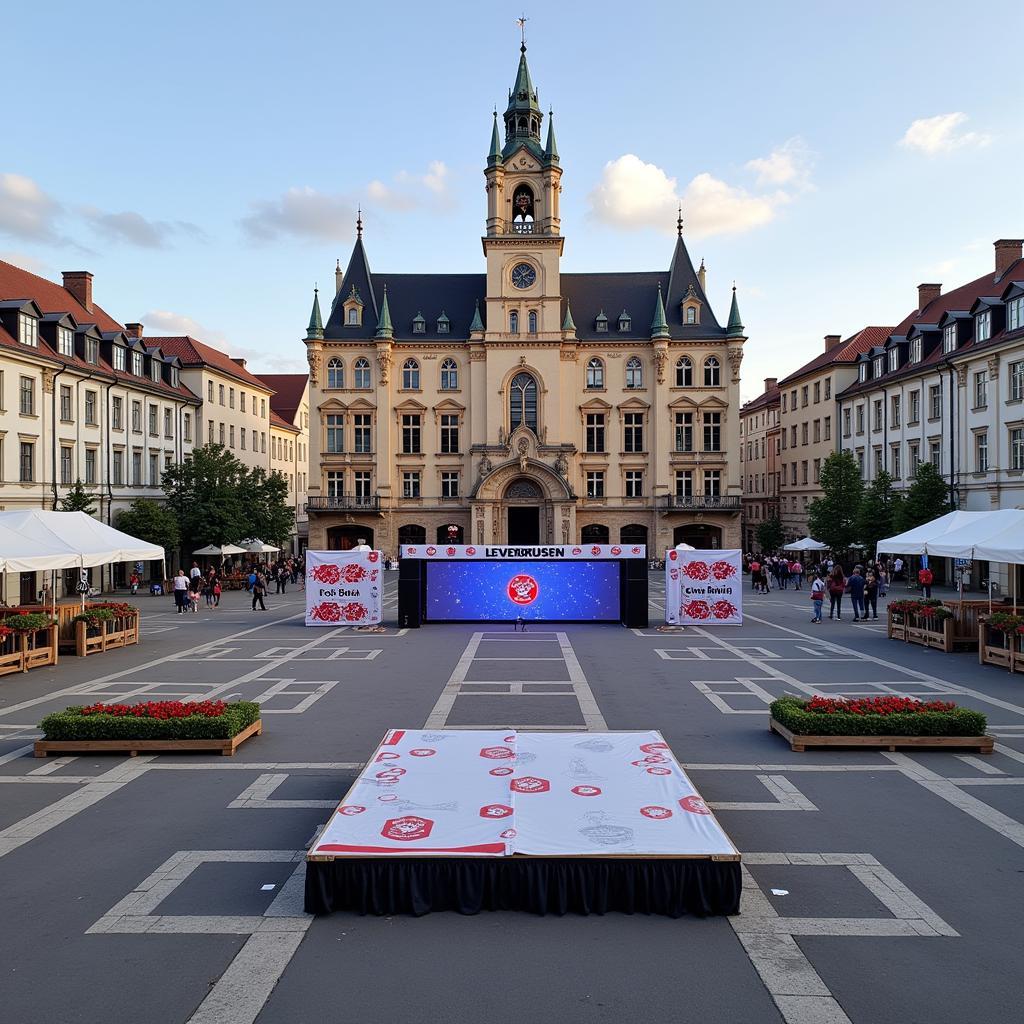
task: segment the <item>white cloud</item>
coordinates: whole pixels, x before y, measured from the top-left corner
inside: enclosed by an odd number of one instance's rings
[[[42,277],[55,280],[58,276],[49,265],[31,255],[16,251],[0,251],[0,260],[14,265]]]
[[[143,323],[147,333],[172,336],[188,335],[200,341],[219,347],[227,340],[223,332],[209,328],[185,315],[166,310],[150,310],[142,315],[139,322]]]
[[[428,166],[426,172],[422,174],[401,170],[394,177],[395,186],[390,186],[378,179],[372,180],[366,188],[370,199],[382,206],[393,209],[409,209],[425,205],[437,205],[439,199],[447,204],[450,200],[449,187],[449,168],[441,161],[431,161]]]
[[[103,237],[115,242],[121,242],[144,248],[157,249],[167,247],[178,233],[185,234],[196,240],[203,240],[207,235],[196,225],[185,221],[171,222],[149,220],[135,211],[123,211],[119,213],[110,213],[88,207],[82,209],[82,215]]]
[[[600,220],[628,229],[653,227],[669,233],[675,229],[678,204],[682,203],[687,237],[698,238],[721,234],[735,234],[758,227],[772,220],[779,207],[790,200],[790,194],[778,190],[770,194],[752,194],[742,187],[731,185],[705,172],[695,176],[681,193],[676,179],[656,165],[644,162],[634,154],[627,154],[606,164],[601,180],[590,194],[591,213]]]
[[[307,186],[290,188],[278,199],[256,201],[251,204],[253,212],[240,221],[243,231],[254,241],[271,241],[284,236],[325,240],[346,240],[352,236],[356,214],[355,206],[347,197],[323,193]]]
[[[931,156],[952,152],[958,149],[968,147],[982,147],[989,144],[991,137],[983,133],[958,130],[968,119],[968,114],[961,112],[953,112],[913,121],[900,141],[900,145],[909,149],[917,150]]]
[[[61,205],[50,196],[32,179],[15,173],[0,173],[0,232],[23,240],[46,241],[58,241],[54,223],[61,212]]]
[[[762,186],[775,186],[808,187],[811,161],[810,151],[799,137],[794,137],[777,147],[766,157],[755,158],[747,163],[746,167],[757,174],[757,185]]]

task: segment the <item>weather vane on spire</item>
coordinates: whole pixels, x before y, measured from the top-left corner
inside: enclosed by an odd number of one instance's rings
[[[515,22],[521,31],[521,41],[522,49],[525,50],[525,23],[529,20],[524,14]]]

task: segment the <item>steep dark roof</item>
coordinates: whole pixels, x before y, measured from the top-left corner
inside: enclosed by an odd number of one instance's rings
[[[259,374],[260,379],[275,392],[270,401],[271,409],[289,423],[293,422],[303,396],[308,380],[308,374]]]
[[[879,345],[883,345],[886,339],[894,329],[890,327],[874,326],[865,328],[826,351],[821,353],[803,366],[779,382],[780,389],[784,389],[789,384],[795,382],[810,373],[830,365],[855,363],[861,354]]]
[[[749,401],[742,406],[740,410],[740,416],[742,417],[773,405],[781,404],[781,388],[777,385],[755,398]]]

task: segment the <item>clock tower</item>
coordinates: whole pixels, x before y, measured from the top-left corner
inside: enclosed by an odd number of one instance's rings
[[[486,340],[560,341],[562,321],[559,263],[565,241],[560,234],[559,204],[561,168],[550,114],[545,144],[540,143],[543,116],[530,75],[523,43],[514,87],[510,91],[504,116],[504,144],[495,111],[491,145],[486,168],[487,222],[483,245],[486,261]]]

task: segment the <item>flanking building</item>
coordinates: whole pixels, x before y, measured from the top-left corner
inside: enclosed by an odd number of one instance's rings
[[[496,114],[484,173],[487,200],[483,271],[476,273],[395,274],[371,272],[360,220],[353,251],[324,324],[316,298],[305,339],[310,370],[309,545],[341,549],[362,539],[392,553],[402,544],[455,539],[468,543],[646,543],[654,552],[684,540],[698,547],[740,546],[739,375],[745,336],[734,291],[727,323],[719,323],[707,295],[704,267],[694,270],[680,224],[668,267],[651,272],[564,273],[560,209],[563,169],[550,119],[546,129],[523,47],[502,125]]]
[[[757,529],[764,521],[780,517],[781,394],[777,378],[765,378],[764,392],[756,398],[744,404],[740,411],[740,442],[739,453],[742,475],[742,546],[746,552],[759,552],[761,547],[757,540]]]
[[[308,540],[307,496],[306,491],[309,460],[309,379],[307,374],[261,374],[260,379],[275,392],[271,395],[270,448],[270,470],[280,472],[289,483],[288,502],[295,510],[295,525],[290,544],[291,553],[298,554],[306,548]]]

